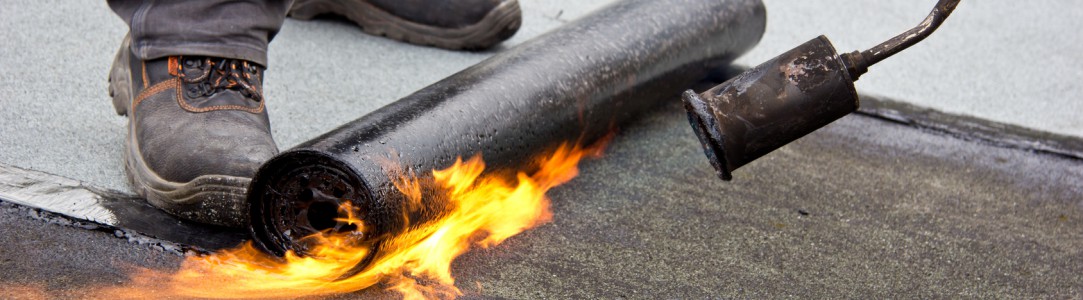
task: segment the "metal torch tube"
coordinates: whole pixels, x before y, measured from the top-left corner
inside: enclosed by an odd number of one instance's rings
[[[704,77],[710,68],[727,64],[757,44],[765,29],[765,10],[760,0],[631,0],[618,2],[501,53],[358,119],[282,153],[267,162],[254,177],[249,193],[251,233],[257,245],[279,256],[287,250],[305,253],[300,238],[321,229],[344,230],[343,223],[334,221],[337,206],[344,200],[359,208],[367,239],[380,239],[395,234],[435,216],[437,208],[406,212],[404,195],[394,186],[389,174],[413,171],[418,176],[431,176],[430,170],[448,167],[458,158],[482,154],[488,167],[513,167],[561,141],[589,142],[611,131],[614,127],[664,100],[677,100],[680,92]]]

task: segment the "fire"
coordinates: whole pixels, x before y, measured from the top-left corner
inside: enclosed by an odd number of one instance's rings
[[[330,295],[358,291],[382,282],[407,298],[453,298],[462,294],[455,286],[450,267],[453,260],[473,247],[492,247],[523,231],[550,221],[549,199],[544,195],[549,189],[569,181],[578,174],[578,164],[582,158],[601,155],[602,146],[587,148],[563,144],[554,151],[538,160],[536,171],[529,174],[521,171],[513,176],[502,176],[492,172],[484,174],[485,164],[479,154],[465,161],[460,158],[449,168],[432,171],[430,180],[447,195],[448,211],[439,218],[384,241],[380,251],[362,272],[352,269],[368,257],[371,245],[357,242],[365,222],[355,217],[357,211],[346,202],[340,209],[340,221],[357,225],[358,231],[339,233],[327,231],[307,237],[314,245],[304,257],[291,252],[280,258],[263,253],[247,243],[236,248],[205,255],[187,257],[178,271],[171,273],[145,269],[135,271],[128,286],[104,289],[95,293],[112,298],[142,298],[150,296],[157,298],[293,298]],[[420,205],[423,185],[417,176],[402,175],[396,182],[396,188],[409,197],[412,205]]]

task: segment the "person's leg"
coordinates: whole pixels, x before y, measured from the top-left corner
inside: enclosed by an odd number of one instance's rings
[[[132,50],[139,59],[148,60],[175,55],[196,55],[240,59],[267,66],[267,45],[282,25],[292,0],[197,0],[183,1],[161,0],[108,0],[109,7],[129,25]]]
[[[126,172],[134,190],[154,205],[174,215],[199,222],[236,227],[244,226],[247,220],[245,211],[247,186],[258,167],[278,151],[271,135],[262,89],[267,45],[282,23],[290,1],[163,1],[146,0],[142,1],[108,1],[115,12],[130,25],[130,31],[116,57],[110,76],[110,92],[118,113],[128,115],[129,123],[124,155]]]
[[[322,14],[335,14],[344,16],[359,25],[365,32],[411,43],[457,50],[462,49],[472,50],[488,48],[511,37],[521,26],[521,12],[517,0],[444,0],[440,1],[428,0],[297,0],[290,11],[290,17],[301,19],[309,19]]]

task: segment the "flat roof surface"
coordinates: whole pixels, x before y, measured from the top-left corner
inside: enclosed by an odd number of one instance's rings
[[[719,181],[703,155],[679,105],[670,105],[623,129],[601,159],[583,162],[580,177],[551,191],[553,221],[520,234],[495,247],[469,251],[452,265],[452,273],[467,298],[785,298],[888,298],[900,296],[919,298],[1078,298],[1083,296],[1083,202],[1083,161],[973,142],[861,115],[851,115],[735,172],[733,182]],[[108,229],[93,231],[35,220],[32,210],[0,206],[0,259],[0,281],[16,287],[34,284],[61,294],[82,295],[85,287],[122,284],[129,274],[125,268],[132,265],[169,270],[177,267],[182,257],[161,251],[155,242]],[[378,287],[342,297],[398,298]]]
[[[1045,1],[1040,4],[1002,0],[964,1],[941,28],[924,42],[877,65],[857,83],[858,91],[948,112],[1083,138],[1083,101],[1076,101],[1083,92],[1079,79],[1083,77],[1083,36],[1063,33],[1065,29],[1083,28],[1083,7],[1071,1]],[[3,1],[0,10],[0,82],[0,163],[61,175],[111,189],[127,190],[120,157],[126,119],[114,114],[107,93],[107,72],[127,28],[102,1]],[[274,136],[283,150],[389,103],[505,49],[583,15],[611,1],[525,1],[521,4],[524,14],[524,27],[510,40],[487,52],[459,52],[416,46],[367,35],[347,22],[288,20],[270,47],[270,64],[265,85]],[[826,34],[842,52],[868,48],[919,23],[936,1],[882,1],[855,3],[839,0],[810,0],[806,1],[766,1],[769,22],[763,41],[737,64],[756,65],[820,34]],[[47,149],[64,155],[41,155]]]
[[[835,298],[903,295],[921,297],[1081,297],[1083,266],[1083,162],[1077,159],[1000,147],[860,115],[849,116],[736,172],[734,182],[718,181],[701,151],[676,102],[623,129],[603,158],[585,163],[580,177],[552,192],[554,220],[492,249],[470,251],[452,266],[466,298],[664,298],[821,296]],[[1064,31],[1083,27],[1083,8],[1070,1],[1021,2],[985,0],[963,2],[943,27],[928,40],[872,68],[857,84],[859,91],[938,110],[1083,138],[1083,92],[1082,37]],[[102,189],[129,191],[121,166],[126,118],[114,114],[107,92],[107,71],[126,28],[102,1],[52,1],[0,1],[0,140],[0,163],[63,176]],[[288,21],[271,46],[266,89],[274,136],[283,150],[394,101],[491,55],[574,19],[610,1],[522,0],[524,27],[503,46],[484,52],[458,52],[414,46],[367,35],[348,23],[331,20]],[[128,242],[109,229],[87,230],[50,223],[57,220],[5,203],[0,210],[0,282],[66,289],[123,282],[126,265],[173,269],[181,259],[139,239]],[[762,43],[738,63],[751,66],[824,33],[843,51],[865,49],[918,23],[936,1],[807,1],[768,1],[768,30]],[[373,289],[363,295],[393,296]]]

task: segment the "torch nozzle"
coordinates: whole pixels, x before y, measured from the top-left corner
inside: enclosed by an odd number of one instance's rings
[[[853,80],[857,80],[858,77],[867,71],[867,67],[877,63],[884,59],[904,50],[926,38],[942,24],[955,8],[959,4],[960,0],[940,0],[926,18],[915,27],[865,51],[857,51],[850,53],[841,55]]]
[[[820,36],[782,54],[700,94],[688,90],[682,97],[692,126],[718,176],[724,180],[731,180],[732,171],[762,156],[857,110],[859,101],[853,82],[866,72],[868,67],[921,41],[938,28],[958,4],[960,0],[940,0],[928,17],[916,27],[866,51],[838,54],[827,38]]]

